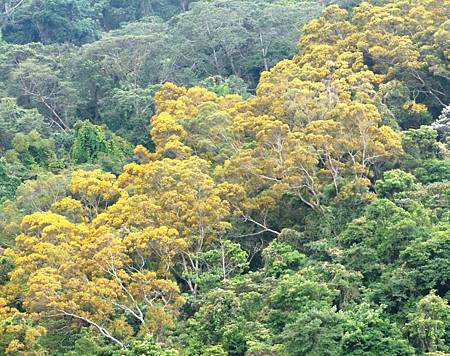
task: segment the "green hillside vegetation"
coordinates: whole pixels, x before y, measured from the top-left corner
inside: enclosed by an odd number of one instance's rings
[[[130,0],[5,0],[0,3],[0,355],[222,356],[371,355],[450,356],[450,0],[372,0],[368,1],[264,0]]]

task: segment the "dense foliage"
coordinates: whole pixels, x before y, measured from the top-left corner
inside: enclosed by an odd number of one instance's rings
[[[1,0],[0,115],[0,354],[13,355],[375,355],[450,355],[450,0],[297,1],[293,0],[171,1]]]

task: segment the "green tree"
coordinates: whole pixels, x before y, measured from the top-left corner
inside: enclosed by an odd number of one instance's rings
[[[421,166],[422,162],[426,160],[438,158],[440,152],[437,140],[437,132],[431,128],[426,126],[423,126],[417,129],[410,129],[402,133],[402,144],[404,151],[404,159],[401,164],[407,169],[413,169]]]
[[[75,104],[73,88],[69,82],[60,78],[59,71],[46,63],[42,63],[35,59],[27,59],[17,65],[11,73],[13,90],[20,100],[25,102],[28,106],[37,108],[50,124],[62,130],[67,130],[73,117],[73,112]]]
[[[61,163],[55,153],[55,149],[54,140],[43,138],[39,132],[34,130],[27,134],[20,132],[15,135],[12,144],[13,148],[7,151],[5,155],[8,162],[12,164],[21,165],[29,171],[25,174],[28,178],[33,176],[38,171],[42,169],[49,170],[56,170],[60,168]]]
[[[442,160],[433,159],[424,161],[422,166],[414,170],[414,174],[422,183],[427,184],[438,182],[446,182],[450,181],[450,159]]]
[[[383,313],[381,309],[366,304],[362,304],[354,307],[345,313],[344,322],[342,326],[344,334],[342,340],[342,347],[341,351],[342,355],[350,355],[357,356],[368,355],[372,356],[383,355],[415,355],[414,350],[403,337],[397,325],[391,322]]]
[[[406,331],[416,347],[422,352],[427,353],[440,351],[449,352],[448,341],[448,333],[450,329],[450,307],[447,301],[436,295],[436,290],[431,290],[429,294],[418,301],[416,306],[416,310],[408,315],[408,321],[405,326]]]
[[[15,195],[15,191],[21,182],[21,178],[16,176],[11,172],[11,168],[7,161],[2,157],[0,160],[0,202],[4,202],[6,200],[10,199],[14,199]]]
[[[153,101],[152,97],[159,86],[155,85],[144,88],[138,87],[115,88],[103,99],[99,103],[99,109],[100,121],[106,124],[108,128],[134,145],[141,144],[153,150],[153,144],[149,136],[150,128],[150,118],[153,113]]]
[[[16,189],[16,203],[18,207],[23,213],[28,214],[40,211],[47,211],[56,202],[60,200],[68,194],[69,176],[64,174],[56,175],[49,172],[37,174],[36,179],[31,179],[24,182]]]
[[[92,2],[88,0],[54,0],[43,2],[35,0],[29,1],[17,1],[7,7],[5,5],[6,13],[2,14],[3,25],[1,29],[3,38],[9,42],[22,44],[39,41],[45,44],[58,42],[56,43],[71,42],[77,44],[81,44],[92,41],[98,38],[99,34],[99,22],[95,15],[102,10]]]
[[[115,356],[132,356],[136,355],[145,356],[175,356],[179,355],[178,351],[169,348],[159,344],[155,342],[151,336],[147,336],[147,337],[140,339],[133,340],[133,341],[126,350],[117,351],[112,354]]]
[[[3,154],[8,150],[12,148],[12,142],[15,135],[20,132],[25,133],[35,130],[44,134],[47,131],[43,117],[38,113],[36,109],[25,109],[18,106],[14,98],[7,98],[9,97],[0,99],[0,153]]]
[[[288,355],[298,356],[305,355],[317,356],[322,355],[340,355],[340,342],[343,335],[342,324],[342,315],[334,309],[330,307],[318,309],[313,308],[300,314],[294,322],[287,325],[283,331],[282,338]]]
[[[383,180],[378,180],[375,185],[375,189],[378,195],[383,198],[392,198],[398,193],[407,192],[415,189],[415,177],[411,174],[398,169],[396,170],[387,171],[383,173]]]
[[[335,297],[338,295],[337,291],[331,289],[324,283],[311,280],[298,272],[296,273],[288,274],[281,277],[279,284],[275,290],[271,293],[269,305],[271,309],[269,319],[276,333],[282,334],[283,330],[288,331],[290,323],[294,322],[302,314],[315,309],[331,308]]]
[[[418,286],[422,292],[434,288],[445,294],[448,290],[448,281],[450,277],[450,262],[447,257],[450,252],[450,246],[449,242],[450,238],[449,233],[450,228],[448,224],[443,224],[435,226],[429,235],[423,238],[412,241],[401,254],[401,261],[405,263],[405,267],[411,269]]]
[[[106,169],[116,171],[119,167],[131,154],[131,146],[124,140],[103,127],[95,125],[86,120],[80,121],[75,125],[75,137],[74,142],[71,148],[71,157],[78,163],[96,163],[100,164]]]
[[[292,270],[296,270],[303,266],[306,260],[306,256],[293,248],[292,246],[285,242],[275,239],[263,250],[262,254],[264,261],[264,268],[267,274],[270,275],[279,276],[287,271]]]
[[[410,243],[425,235],[429,225],[426,214],[420,210],[416,213],[407,211],[395,205],[395,203],[385,199],[381,199],[374,202],[366,208],[365,214],[361,217],[348,224],[346,229],[338,236],[337,240],[343,251],[338,255],[338,260],[351,269],[363,273],[367,281],[372,281],[378,277],[385,266],[396,262],[402,252],[411,245]],[[423,220],[419,224],[417,218],[420,213]]]

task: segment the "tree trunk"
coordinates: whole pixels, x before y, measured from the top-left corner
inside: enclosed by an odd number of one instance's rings
[[[187,11],[189,7],[189,0],[180,0],[180,5],[183,11]]]

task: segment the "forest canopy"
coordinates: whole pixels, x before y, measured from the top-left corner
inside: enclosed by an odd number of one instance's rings
[[[5,355],[246,355],[450,355],[450,0],[297,1],[293,0],[165,1],[14,0],[0,2],[0,349]]]

